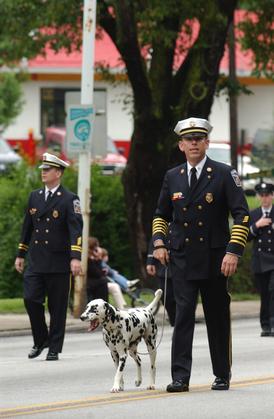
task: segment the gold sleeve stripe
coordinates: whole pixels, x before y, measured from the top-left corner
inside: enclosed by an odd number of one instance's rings
[[[81,252],[82,250],[83,249],[79,246],[73,245],[71,245],[71,250],[76,251],[77,251]]]
[[[166,235],[167,234],[166,230],[158,228],[156,229],[157,228],[153,229],[153,235],[157,233],[163,233],[161,234]]]
[[[239,229],[247,232],[248,234],[249,232],[249,227],[244,226],[240,225],[235,225],[232,227],[232,231],[235,229]]]
[[[164,233],[162,234],[166,235],[168,231],[168,224],[164,219],[160,218],[155,218],[153,221],[153,226],[152,231],[153,229],[153,234],[160,233]]]
[[[19,248],[21,250],[28,250],[28,245],[22,244],[24,243],[19,243],[18,249]]]
[[[229,243],[235,243],[239,244],[244,247],[245,247],[246,243],[247,242],[243,241],[231,239]]]
[[[247,239],[247,237],[246,233],[239,232],[235,231],[233,231],[231,235],[231,237],[240,237],[244,239]]]
[[[241,241],[242,243],[246,244],[246,238],[240,237],[242,236],[234,235],[232,237],[231,235],[231,240]]]

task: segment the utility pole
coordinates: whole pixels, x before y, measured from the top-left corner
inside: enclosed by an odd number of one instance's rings
[[[237,159],[238,137],[238,122],[237,99],[237,93],[236,89],[237,83],[236,69],[235,46],[234,20],[233,18],[228,31],[229,60],[229,82],[230,86],[229,97],[229,104],[230,126],[230,133],[231,155],[231,163],[233,167],[237,170],[238,163]]]
[[[78,194],[80,199],[84,224],[82,240],[82,267],[83,275],[75,277],[74,290],[74,294],[73,313],[74,317],[79,317],[86,302],[86,281],[87,273],[88,251],[89,224],[90,212],[90,185],[91,173],[90,169],[91,163],[91,150],[79,153],[78,191]],[[95,40],[96,18],[96,0],[84,0],[83,27],[82,65],[81,90],[81,105],[93,105],[94,76],[94,52]]]

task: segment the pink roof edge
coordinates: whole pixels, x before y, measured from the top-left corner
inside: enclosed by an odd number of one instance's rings
[[[75,51],[69,54],[62,50],[57,53],[50,49],[47,49],[45,56],[40,55],[33,59],[29,60],[28,65],[29,70],[31,73],[50,72],[58,72],[68,73],[73,72],[80,73],[82,62],[82,53],[79,51]],[[100,39],[96,39],[95,46],[95,64],[101,63],[108,66],[114,71],[118,72],[122,70],[124,66],[119,53],[112,41],[106,32],[102,31]],[[237,75],[249,75],[252,69],[252,51],[246,52],[241,51],[239,44],[236,45],[236,57]],[[227,47],[221,62],[220,71],[227,73],[228,69],[228,53]],[[243,18],[243,12],[239,10],[236,14],[236,22]]]

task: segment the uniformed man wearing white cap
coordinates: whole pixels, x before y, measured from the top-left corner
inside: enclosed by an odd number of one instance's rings
[[[78,275],[81,271],[81,249],[83,224],[80,205],[78,196],[64,188],[61,184],[61,178],[65,169],[70,164],[49,153],[44,153],[42,163],[39,167],[41,171],[41,176],[44,187],[34,191],[30,194],[23,224],[21,238],[15,263],[15,269],[22,274],[24,270],[24,259],[28,253],[28,264],[24,276],[24,303],[29,316],[33,335],[34,345],[28,356],[31,359],[40,355],[44,348],[48,347],[47,361],[58,360],[58,355],[62,350],[64,338],[67,307],[70,283],[70,272],[74,275]],[[44,306],[46,295],[50,317],[50,324],[49,329],[46,323]]]
[[[176,306],[176,317],[172,343],[172,359],[171,363],[172,383],[167,386],[167,392],[177,392],[188,391],[192,361],[192,347],[195,319],[195,310],[199,291],[201,295],[206,322],[213,372],[216,378],[212,385],[212,390],[229,390],[231,371],[230,301],[227,289],[227,278],[236,271],[238,259],[243,253],[249,230],[249,216],[247,204],[237,171],[225,164],[211,160],[206,154],[209,143],[208,135],[213,128],[206,119],[192,117],[178,122],[174,130],[179,137],[179,149],[185,153],[187,162],[168,171],[165,176],[153,222],[154,257],[164,264],[170,263]],[[228,218],[230,212],[235,223],[230,234]]]
[[[261,335],[263,337],[274,336],[274,209],[273,205],[274,193],[274,185],[271,183],[261,182],[254,187],[261,206],[251,211],[250,216],[250,229],[249,240],[253,240],[253,250],[251,262],[252,264],[252,270],[255,276],[255,281],[260,294],[260,313]]]

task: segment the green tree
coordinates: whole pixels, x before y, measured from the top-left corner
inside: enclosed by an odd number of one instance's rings
[[[0,132],[6,128],[17,116],[21,111],[23,103],[22,98],[22,90],[20,81],[18,78],[18,76],[12,73],[2,73],[0,76]]]
[[[240,39],[241,45],[244,50],[249,50],[253,51],[253,57],[254,67],[253,74],[257,76],[257,77],[264,76],[274,81],[274,39],[273,16],[274,4],[273,0],[245,0],[240,2],[242,8],[246,10],[243,21],[238,25],[242,32]]]
[[[151,234],[151,222],[163,176],[168,166],[178,162],[179,155],[176,151],[176,140],[172,132],[176,121],[192,115],[208,118],[211,107],[219,74],[219,65],[224,52],[228,28],[237,5],[237,0],[198,0],[194,2],[190,0],[97,0],[98,15],[97,22],[109,35],[116,46],[125,65],[128,78],[132,88],[134,125],[129,159],[123,178],[130,231],[135,250],[136,266],[143,267],[147,249],[147,243]],[[6,61],[33,56],[43,51],[46,44],[51,46],[56,51],[63,46],[69,51],[80,46],[81,42],[82,8],[83,2],[78,0],[0,0],[0,56]],[[13,42],[11,47],[8,40],[12,38]],[[256,45],[248,43],[249,48]],[[246,2],[251,6],[252,0]],[[262,4],[257,0],[256,5]],[[266,60],[266,54],[262,58]]]

